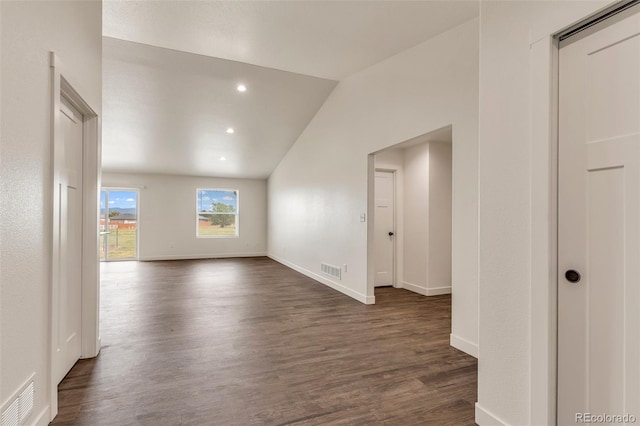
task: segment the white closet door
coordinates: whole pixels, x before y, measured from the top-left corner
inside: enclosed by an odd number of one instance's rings
[[[394,181],[394,172],[376,171],[375,176],[375,235],[374,239],[375,253],[375,268],[374,287],[394,285],[394,218],[395,214],[394,209],[394,192],[395,188]]]
[[[574,424],[578,413],[640,416],[640,207],[640,21],[639,6],[623,15],[615,17],[599,31],[577,35],[560,45],[559,122],[559,165],[558,388],[558,425]]]
[[[62,98],[61,117],[63,126],[64,144],[60,147],[63,151],[59,157],[61,171],[59,181],[60,211],[58,212],[60,232],[60,252],[58,306],[59,318],[57,329],[56,376],[59,383],[81,356],[82,250],[82,192],[83,116],[76,109]]]

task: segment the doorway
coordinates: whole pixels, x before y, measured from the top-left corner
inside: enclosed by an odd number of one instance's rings
[[[561,42],[559,46],[558,196],[558,425],[580,421],[577,416],[593,413],[615,416],[621,420],[604,420],[604,422],[636,422],[627,418],[640,417],[640,313],[637,308],[640,303],[639,266],[640,244],[640,5],[634,7]]]
[[[138,260],[138,219],[139,193],[137,189],[117,188],[102,188],[100,195],[100,222],[99,226],[100,242],[100,261]]]
[[[453,232],[452,181],[453,161],[452,126],[448,126],[376,152],[371,156],[370,211],[371,222],[369,235],[370,241],[372,290],[385,286],[401,288],[426,296],[438,296],[452,293]]]
[[[96,223],[98,219],[98,192],[100,153],[99,116],[67,79],[67,71],[55,53],[50,52],[51,78],[51,121],[52,125],[51,140],[52,165],[51,170],[50,229],[51,257],[49,304],[49,364],[47,381],[50,421],[57,414],[58,392],[58,383],[78,359],[95,357],[101,348],[98,330],[99,312],[98,236],[96,230]]]

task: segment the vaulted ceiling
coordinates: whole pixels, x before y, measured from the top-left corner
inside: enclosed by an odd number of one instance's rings
[[[178,174],[190,175],[265,178],[271,173],[341,79],[477,16],[478,8],[474,1],[197,1],[105,1],[103,5],[103,170],[110,171]],[[246,92],[236,90],[239,83],[246,85]]]
[[[173,174],[208,176],[264,178],[268,176],[303,130],[334,87],[337,82],[247,64],[108,38],[103,38],[103,83],[103,169],[111,171]],[[237,90],[238,84],[244,84],[247,90],[243,93]]]

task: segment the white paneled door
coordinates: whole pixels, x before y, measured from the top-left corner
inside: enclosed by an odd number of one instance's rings
[[[394,243],[395,233],[394,218],[395,214],[394,209],[394,191],[395,187],[394,180],[394,172],[376,171],[375,176],[375,235],[374,239],[375,255],[375,272],[374,287],[386,286],[390,286],[394,284]]]
[[[53,226],[59,226],[60,244],[58,249],[60,254],[58,271],[59,275],[58,308],[59,313],[56,336],[56,378],[59,383],[80,357],[81,353],[82,248],[82,192],[83,138],[83,116],[70,104],[61,97],[61,118],[64,142],[60,148],[61,152],[57,156],[60,172],[58,176],[59,211],[57,215],[59,222]]]
[[[559,142],[558,351],[558,425],[574,424],[588,414],[601,416],[606,424],[630,417],[605,417],[632,415],[640,419],[640,115],[640,7],[636,6],[624,14],[613,17],[601,28],[591,28],[561,43],[559,65]]]

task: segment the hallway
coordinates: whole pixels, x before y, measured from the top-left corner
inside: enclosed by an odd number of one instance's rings
[[[364,305],[267,258],[182,261],[102,263],[101,302],[101,327],[102,351],[97,359],[79,361],[59,386],[59,413],[53,424],[103,425],[150,424],[157,425],[200,424],[244,425],[251,424],[435,424],[473,424],[476,397],[476,359],[449,346],[451,296],[425,297],[402,289],[384,288],[376,289],[376,305]]]

